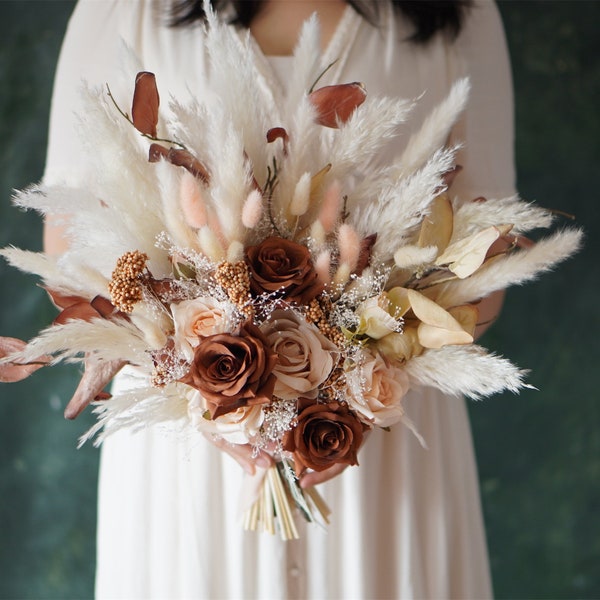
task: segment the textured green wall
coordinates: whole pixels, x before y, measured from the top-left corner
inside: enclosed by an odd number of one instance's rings
[[[600,411],[593,377],[598,365],[598,266],[600,230],[597,192],[600,158],[600,2],[500,2],[512,54],[516,91],[519,186],[523,197],[575,214],[587,231],[586,249],[556,273],[510,293],[502,319],[483,342],[532,371],[530,382],[541,390],[498,397],[470,405],[478,456],[496,595],[500,598],[600,598]],[[40,372],[24,383],[0,386],[0,598],[88,598],[93,594],[95,493],[98,452],[90,446],[75,450],[77,436],[93,422],[89,414],[72,424],[61,420],[62,409],[76,381],[76,371],[65,367]],[[74,3],[59,1],[4,1],[0,5],[0,242],[39,250],[41,228],[36,215],[23,213],[9,206],[10,192],[40,178],[42,174],[51,83],[60,41]],[[0,264],[0,333],[27,339],[51,319],[53,311],[32,279]]]

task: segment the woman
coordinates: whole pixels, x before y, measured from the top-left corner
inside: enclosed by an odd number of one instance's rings
[[[459,598],[484,598],[491,594],[474,459],[464,402],[427,389],[407,395],[404,407],[428,445],[424,449],[408,430],[398,425],[389,432],[374,430],[360,454],[361,467],[306,475],[302,485],[326,482],[319,488],[334,513],[327,530],[307,525],[298,541],[286,543],[267,535],[243,532],[236,516],[242,470],[229,456],[200,438],[182,441],[150,428],[138,434],[118,433],[104,443],[100,478],[97,595],[108,598]],[[449,11],[454,17],[439,18],[453,3],[403,3],[405,9],[395,10],[386,3],[357,3],[371,22],[340,0],[270,1],[240,4],[258,6],[237,20],[251,30],[265,86],[286,86],[289,58],[303,20],[316,10],[322,25],[323,65],[335,62],[321,83],[363,81],[370,94],[421,98],[407,130],[389,155],[397,154],[428,112],[445,96],[454,80],[468,74],[473,87],[469,108],[452,135],[466,144],[457,161],[465,167],[451,190],[461,198],[502,197],[513,194],[511,84],[505,45],[497,10],[491,1],[475,2],[461,22],[459,10]],[[75,179],[80,155],[73,112],[77,104],[77,87],[81,76],[95,84],[111,83],[111,90],[123,107],[131,95],[130,80],[139,66],[156,73],[159,86],[182,101],[191,94],[201,94],[209,83],[202,45],[202,30],[183,17],[178,27],[166,27],[164,3],[109,1],[79,3],[70,24],[59,66],[54,94],[46,182]],[[119,35],[134,50],[142,65],[124,65],[118,46]],[[49,250],[60,251],[60,230],[49,222],[46,239]],[[437,8],[421,21],[409,9],[419,4]],[[255,469],[250,454],[235,457],[249,470]]]

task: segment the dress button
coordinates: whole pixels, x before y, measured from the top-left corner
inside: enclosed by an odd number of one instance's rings
[[[289,570],[290,577],[291,576],[295,578],[299,576],[300,574],[300,569],[299,567],[294,565]]]

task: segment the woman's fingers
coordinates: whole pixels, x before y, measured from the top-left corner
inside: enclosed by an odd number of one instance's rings
[[[218,448],[224,451],[234,458],[249,475],[254,475],[257,466],[267,469],[274,464],[273,458],[266,452],[261,451],[256,455],[253,447],[248,444],[233,444],[220,437],[208,434],[204,436],[214,445]]]
[[[308,472],[300,477],[300,488],[308,488],[332,479],[344,471],[347,466],[348,465],[339,463],[321,472]]]

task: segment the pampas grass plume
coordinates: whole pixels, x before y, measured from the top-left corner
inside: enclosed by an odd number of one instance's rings
[[[252,190],[249,194],[244,203],[242,211],[242,222],[245,227],[249,229],[255,228],[259,223],[263,213],[263,199],[261,193],[257,190]]]
[[[198,229],[207,224],[207,215],[205,203],[197,179],[190,173],[186,170],[181,178],[180,187],[180,204],[186,221],[189,226]]]
[[[350,271],[354,271],[357,265],[361,246],[361,241],[359,236],[355,229],[351,225],[344,223],[339,227],[338,234],[338,242],[340,257],[340,262],[349,265]]]

